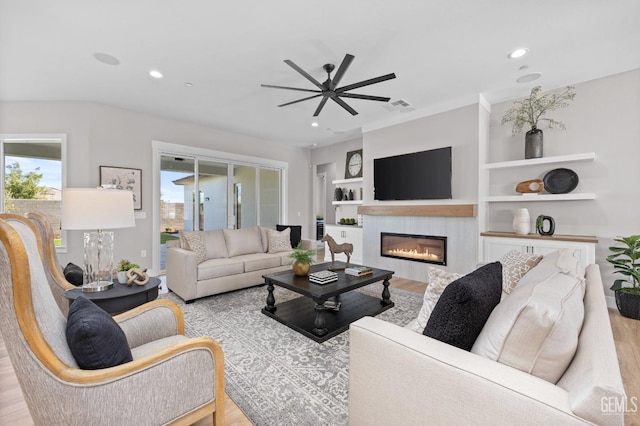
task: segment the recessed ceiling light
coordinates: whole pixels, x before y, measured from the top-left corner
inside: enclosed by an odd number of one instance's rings
[[[188,82],[186,82],[185,85],[187,87],[192,87],[193,85],[192,83]]]
[[[149,71],[149,75],[154,78],[159,79],[161,79],[165,76],[158,70],[157,70],[154,69]]]
[[[518,48],[511,52],[508,56],[509,59],[514,59],[519,58],[524,56],[528,53],[528,49],[526,48]]]
[[[121,63],[118,59],[111,55],[104,53],[103,53],[98,52],[94,53],[93,57],[100,62],[109,65],[118,65]]]
[[[316,122],[312,122],[311,125],[313,127],[318,127],[319,124]]]
[[[540,78],[542,74],[539,72],[534,72],[536,73],[532,73],[524,75],[520,77],[515,80],[519,83],[525,83],[530,82],[536,80]]]

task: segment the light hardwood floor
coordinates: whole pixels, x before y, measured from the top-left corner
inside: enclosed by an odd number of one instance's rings
[[[640,410],[640,370],[638,366],[640,359],[640,321],[633,320],[623,317],[615,310],[610,310],[609,313],[619,361],[627,396],[636,398],[636,403]],[[10,362],[4,342],[0,336],[0,425],[31,426],[33,424],[15,374]],[[225,406],[226,424],[232,426],[243,426],[252,424],[244,414],[230,398],[226,396]],[[424,293],[427,284],[402,278],[393,278],[391,282],[391,286],[420,294]],[[626,415],[625,426],[640,426],[640,413]],[[211,419],[207,418],[197,423],[198,426],[211,425]]]

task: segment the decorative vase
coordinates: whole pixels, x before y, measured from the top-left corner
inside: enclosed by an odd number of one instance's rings
[[[118,282],[122,284],[126,284],[128,279],[126,273],[126,271],[118,271],[117,274],[117,278]]]
[[[295,275],[300,276],[304,276],[308,275],[310,268],[311,265],[308,263],[304,263],[300,261],[295,261],[292,265],[292,269]]]
[[[343,192],[341,188],[337,187],[336,187],[334,191],[334,201],[342,201],[343,199]]]
[[[543,157],[543,131],[534,127],[530,130],[526,132],[525,139],[525,159],[538,158]]]
[[[515,233],[521,235],[528,235],[531,229],[530,217],[528,209],[524,208],[521,208],[516,210],[513,220],[513,228]]]

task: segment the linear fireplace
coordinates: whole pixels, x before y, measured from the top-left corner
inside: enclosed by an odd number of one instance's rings
[[[384,257],[388,257],[413,261],[429,263],[441,265],[447,265],[447,260],[446,256],[447,250],[447,237],[408,234],[388,233],[382,232],[380,242],[380,255]]]

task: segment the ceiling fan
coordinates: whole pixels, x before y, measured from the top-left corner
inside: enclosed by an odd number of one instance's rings
[[[319,115],[328,99],[331,99],[354,116],[359,114],[345,102],[340,98],[349,98],[388,102],[391,98],[385,97],[348,93],[348,91],[373,84],[392,79],[396,77],[394,73],[388,74],[341,87],[337,87],[355,57],[347,53],[332,80],[331,73],[336,67],[332,64],[326,64],[322,67],[327,73],[327,80],[322,83],[318,81],[292,61],[287,59],[283,61],[316,86],[319,90],[262,84],[261,87],[283,89],[317,93],[314,95],[279,105],[281,107],[322,96],[321,100],[313,115],[315,117]]]

